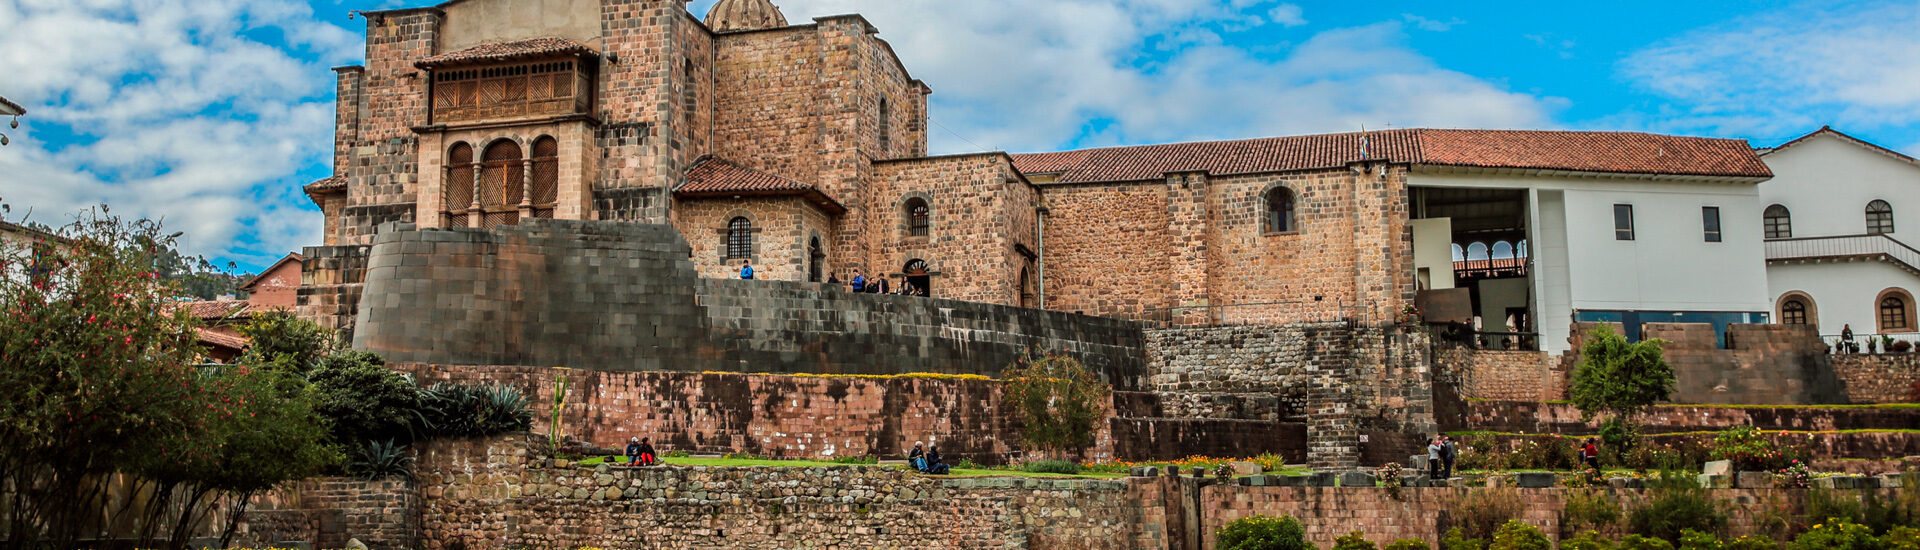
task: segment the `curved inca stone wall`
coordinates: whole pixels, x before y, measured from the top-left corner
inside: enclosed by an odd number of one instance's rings
[[[846,293],[832,286],[811,283],[699,279],[688,259],[691,249],[671,226],[605,222],[529,220],[526,225],[488,230],[448,229],[397,231],[380,234],[371,248],[353,342],[356,349],[378,352],[390,361],[453,365],[561,366],[608,371],[707,371],[840,374],[893,374],[915,372],[994,375],[1032,349],[1065,352],[1080,359],[1120,389],[1140,388],[1145,370],[1143,335],[1136,322],[973,302]]]

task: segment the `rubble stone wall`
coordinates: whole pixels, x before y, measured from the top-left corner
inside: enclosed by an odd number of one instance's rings
[[[1864,354],[1829,355],[1832,367],[1843,385],[1847,401],[1854,404],[1909,403],[1920,402],[1920,353],[1870,355]]]

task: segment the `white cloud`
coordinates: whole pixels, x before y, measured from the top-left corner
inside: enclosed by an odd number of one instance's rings
[[[1850,128],[1885,128],[1920,124],[1920,33],[1920,5],[1906,1],[1837,6],[1798,5],[1683,34],[1634,53],[1620,64],[1620,74],[1642,90],[1673,100],[1684,107],[1668,107],[1649,125],[1654,128],[1771,137],[1801,133],[1829,123]]]
[[[169,227],[183,232],[186,252],[255,263],[270,261],[286,251],[318,242],[321,220],[298,191],[300,170],[330,162],[332,119],[330,64],[350,61],[359,55],[360,37],[344,28],[317,21],[307,4],[294,0],[208,0],[178,1],[114,0],[0,0],[0,93],[29,107],[14,145],[0,150],[0,197],[12,205],[15,220],[31,208],[35,220],[59,226],[68,214],[104,201],[123,214],[164,219]]]
[[[1442,21],[1428,18],[1412,14],[1403,14],[1403,20],[1421,30],[1437,32],[1445,32],[1450,30],[1454,27],[1465,23],[1465,21],[1458,18],[1451,18],[1446,21]]]
[[[1398,126],[1544,127],[1560,101],[1511,92],[1496,84],[1440,66],[1411,49],[1400,21],[1312,33],[1288,28],[1307,21],[1296,5],[1266,0],[1085,0],[943,2],[932,0],[814,0],[780,2],[790,22],[841,13],[862,13],[891,41],[911,72],[934,88],[932,118],[964,139],[935,126],[931,139],[936,153],[995,148],[1017,151],[1053,150],[1072,144],[1089,125],[1098,129],[1081,142],[1092,145],[1264,136]],[[1251,19],[1264,23],[1259,31],[1223,40]],[[694,13],[704,15],[712,0],[693,2]]]

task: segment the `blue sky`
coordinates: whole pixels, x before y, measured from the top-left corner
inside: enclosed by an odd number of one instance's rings
[[[936,153],[994,149],[1021,152],[1113,145],[1406,127],[1556,128],[1646,131],[1749,139],[1758,146],[1774,145],[1827,124],[1900,151],[1920,152],[1920,2],[1371,2],[1227,0],[776,0],[792,23],[831,14],[862,13],[875,23],[915,75],[934,88],[932,148]],[[160,218],[185,234],[186,249],[254,270],[301,246],[318,243],[322,220],[298,187],[330,174],[333,66],[360,63],[364,20],[348,20],[348,10],[427,5],[427,0],[0,0],[0,94],[29,107],[11,146],[0,148],[0,199],[11,205],[10,222],[26,215],[49,224],[88,204],[107,202],[121,212]],[[714,0],[697,0],[689,8],[702,16]]]

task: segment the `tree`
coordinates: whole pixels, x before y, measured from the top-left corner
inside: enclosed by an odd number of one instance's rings
[[[238,329],[240,334],[249,339],[249,346],[238,362],[260,368],[302,375],[309,373],[330,352],[334,350],[334,337],[332,332],[312,322],[298,318],[287,310],[271,310],[254,313],[249,321]]]
[[[1230,522],[1216,532],[1216,548],[1223,550],[1313,550],[1316,546],[1305,540],[1304,528],[1298,520],[1290,516],[1274,517],[1262,515],[1253,515]]]
[[[1112,389],[1076,360],[1062,355],[1028,355],[1004,370],[1003,399],[1013,407],[1015,415],[1021,423],[1023,440],[1031,447],[1055,451],[1083,449],[1093,443],[1098,422],[1104,417],[1105,409]]]
[[[1590,331],[1581,350],[1581,359],[1573,374],[1569,397],[1587,422],[1598,416],[1607,417],[1601,429],[1610,446],[1620,447],[1632,441],[1636,430],[1631,418],[1652,405],[1670,397],[1676,382],[1675,374],[1663,357],[1664,340],[1650,339],[1637,343],[1631,343],[1604,324]]]
[[[404,375],[384,367],[384,361],[376,354],[361,352],[347,352],[326,357],[310,377],[315,401],[315,411],[326,420],[335,442],[357,448],[374,441],[412,441],[414,426],[419,425],[420,390]]]

